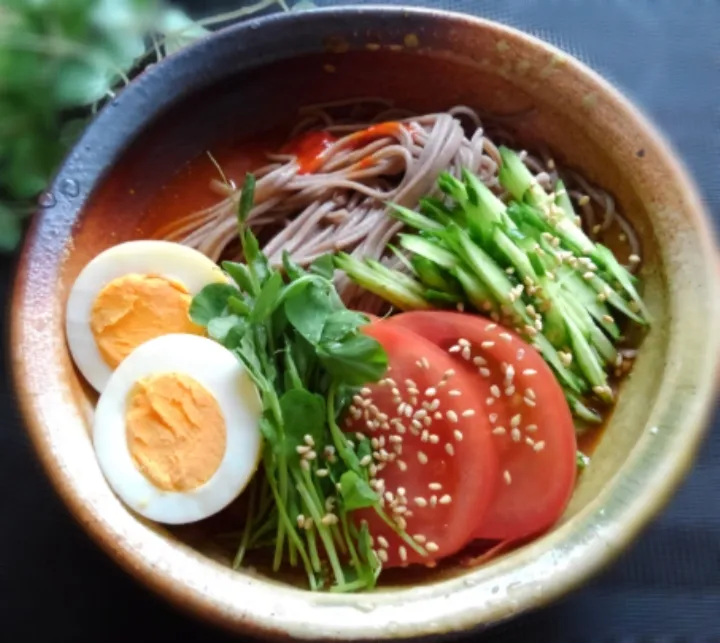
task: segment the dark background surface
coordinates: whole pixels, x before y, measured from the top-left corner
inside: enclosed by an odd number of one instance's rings
[[[236,640],[178,613],[130,579],[105,557],[74,523],[49,486],[32,453],[14,404],[9,373],[2,369],[0,387],[0,641],[43,641],[48,643],[93,641],[120,642],[194,640],[210,643]],[[436,0],[432,2],[403,3],[448,8],[493,18],[523,28],[555,43],[592,65],[639,103],[674,143],[701,187],[718,228],[720,216],[720,0]],[[530,614],[483,634],[468,635],[464,640],[497,643],[548,641],[610,642],[691,641],[720,641],[720,424],[716,420],[693,471],[668,508],[621,559],[582,590],[544,610]],[[189,1],[182,3],[199,15],[239,6],[237,2]],[[11,260],[0,258],[0,292],[7,301],[13,268]]]

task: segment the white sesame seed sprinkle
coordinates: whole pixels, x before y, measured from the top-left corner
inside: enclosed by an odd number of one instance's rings
[[[505,342],[509,342],[512,340],[512,336],[508,333],[504,332],[499,334],[499,337],[505,341]]]
[[[500,388],[496,385],[491,385],[490,390],[491,394],[496,398],[500,398],[501,397],[501,393]]]
[[[417,458],[420,464],[427,464],[428,460],[428,456],[423,452],[418,450],[417,454]]]
[[[405,547],[401,545],[398,549],[398,553],[400,558],[403,562],[407,560],[407,551]]]
[[[439,504],[446,505],[451,503],[452,499],[451,495],[447,494],[445,494],[438,499]]]
[[[487,325],[486,324],[485,330],[488,331],[495,330],[493,329],[497,328],[497,324],[492,323]]]
[[[452,457],[455,453],[453,445],[450,443],[446,443],[444,448],[445,448],[446,453]]]
[[[486,399],[486,405],[489,405],[487,406],[494,404],[495,400],[495,398],[493,397],[489,397],[487,398]]]
[[[439,408],[440,404],[440,400],[436,397],[431,403],[428,410],[435,411]]]
[[[429,362],[427,358],[423,356],[423,357],[420,358],[420,362],[421,362],[423,368],[427,370],[430,368]]]
[[[447,380],[454,376],[456,374],[454,369],[447,369],[443,375],[443,380]]]
[[[498,426],[491,431],[495,435],[504,435],[506,434],[506,430],[503,426]]]
[[[371,464],[372,460],[372,456],[368,454],[368,455],[363,456],[363,457],[360,461],[360,465],[364,467],[368,466]]]
[[[439,551],[439,546],[435,543],[431,541],[426,543],[425,547],[428,552],[434,553],[438,551]]]
[[[430,507],[434,508],[435,507],[437,506],[438,499],[436,495],[431,495],[429,501]]]
[[[534,407],[536,406],[536,402],[533,400],[527,397],[524,397],[523,400],[526,405],[530,407]]]
[[[483,357],[479,356],[474,356],[472,362],[477,366],[483,366],[487,365],[487,362]]]
[[[425,390],[425,393],[424,393],[426,397],[432,397],[436,396],[437,392],[437,389],[433,387],[430,387]]]
[[[452,345],[448,350],[449,353],[456,353],[461,351],[461,346],[457,345]]]
[[[533,388],[526,388],[524,394],[527,398],[534,400],[536,399],[536,394]]]
[[[446,416],[449,422],[456,423],[458,422],[458,417],[456,412],[452,410],[450,410],[446,412]]]
[[[439,411],[435,411],[432,416],[434,420],[442,420],[443,416],[441,412]]]
[[[481,343],[481,347],[487,349],[491,348],[495,346],[495,342],[494,341],[486,340]]]
[[[407,471],[407,464],[402,460],[396,460],[396,463],[399,469],[403,472]]]
[[[489,369],[484,367],[478,370],[479,374],[483,377],[486,378],[490,377],[491,373]]]
[[[496,422],[498,418],[498,414],[496,413],[492,413],[487,417],[489,417],[489,421],[492,423],[494,423]]]
[[[512,397],[515,393],[516,390],[514,386],[510,385],[512,386],[508,386],[505,390],[505,395],[509,397]]]
[[[539,452],[543,450],[545,446],[545,441],[539,441],[535,443],[533,447],[534,451]]]
[[[518,349],[517,353],[517,357],[518,361],[522,361],[525,355],[525,350],[521,348],[522,349]]]
[[[523,372],[524,375],[528,376],[532,376],[536,374],[537,372],[536,370],[532,369],[524,369]]]
[[[378,544],[383,548],[387,548],[389,547],[389,543],[387,539],[386,538],[382,536],[378,536],[377,539]]]
[[[462,347],[470,347],[471,343],[465,338],[461,338],[457,340],[457,344],[461,346]]]
[[[448,393],[449,396],[454,397],[458,397],[462,395],[461,391],[456,389],[451,389]]]
[[[414,503],[419,507],[426,507],[428,503],[427,504],[427,500],[423,497],[415,497],[414,499]]]
[[[503,474],[504,480],[507,485],[510,485],[512,482],[512,478],[510,472],[506,469]]]
[[[462,350],[461,355],[464,360],[469,361],[471,358],[471,351],[470,347],[465,346]]]
[[[381,562],[385,562],[384,563],[388,562],[389,557],[387,552],[385,549],[381,549],[376,552],[376,553]]]
[[[533,424],[532,424],[525,426],[525,430],[529,432],[533,432],[537,431],[537,425]]]
[[[514,442],[519,442],[521,438],[521,433],[519,429],[514,427],[511,431],[511,437]]]
[[[456,429],[453,432],[453,434],[455,438],[455,440],[459,442],[462,441],[463,437],[463,433],[460,430]]]
[[[473,417],[475,414],[475,410],[473,409],[468,409],[464,411],[461,413],[462,417]]]

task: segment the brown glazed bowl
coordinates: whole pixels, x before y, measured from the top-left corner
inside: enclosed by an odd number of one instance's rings
[[[488,21],[436,11],[375,7],[324,10],[275,16],[224,30],[148,69],[102,111],[63,164],[34,221],[19,263],[12,305],[12,350],[15,381],[28,431],[48,475],[76,519],[105,550],[140,581],[179,606],[235,631],[276,638],[327,639],[409,638],[486,626],[543,604],[576,587],[618,555],[667,501],[693,461],[715,401],[720,335],[716,331],[720,301],[717,246],[698,192],[672,151],[640,113],[608,83],[572,57],[526,34]],[[93,400],[70,362],[62,329],[67,290],[82,267],[102,250],[121,241],[150,235],[145,210],[158,191],[184,164],[219,142],[290,123],[301,104],[372,95],[421,111],[464,104],[499,114],[533,108],[519,124],[519,137],[527,147],[543,140],[563,163],[573,165],[611,192],[638,228],[643,241],[645,296],[655,319],[611,421],[562,521],[549,534],[478,569],[446,568],[364,595],[314,594],[253,571],[234,572],[213,554],[190,547],[184,535],[138,519],[111,493],[94,457],[88,426]]]

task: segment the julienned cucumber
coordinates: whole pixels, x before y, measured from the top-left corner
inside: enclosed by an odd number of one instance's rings
[[[400,234],[399,244],[407,259],[408,274],[343,254],[338,256],[335,264],[359,284],[403,310],[449,306],[462,303],[511,326],[536,347],[556,373],[575,416],[586,422],[598,422],[600,416],[585,404],[593,397],[607,404],[614,400],[606,372],[614,366],[620,332],[615,316],[623,316],[643,325],[649,324],[649,314],[636,289],[634,279],[607,248],[594,242],[584,233],[561,180],[552,194],[544,191],[516,153],[501,146],[502,165],[498,178],[510,197],[507,205],[470,172],[463,170],[461,180],[444,172],[437,182],[446,199],[421,199],[418,212],[392,205],[390,213],[416,232]]]

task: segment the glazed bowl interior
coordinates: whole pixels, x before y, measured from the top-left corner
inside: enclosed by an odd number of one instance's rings
[[[717,304],[713,241],[692,185],[653,130],[614,90],[580,64],[547,45],[493,23],[441,13],[370,9],[313,12],[232,28],[146,72],[101,114],[61,170],[52,191],[53,205],[40,214],[28,239],[18,274],[13,316],[14,363],[21,402],[35,445],[58,490],[79,520],[123,565],[161,593],[224,625],[261,634],[321,638],[410,637],[492,623],[569,590],[619,551],[662,504],[691,461],[713,398],[717,343],[710,331]],[[232,148],[270,151],[289,132],[303,105],[376,95],[421,113],[463,104],[493,114],[526,113],[510,124],[522,148],[547,147],[558,162],[577,169],[610,192],[635,225],[642,241],[644,294],[654,321],[619,401],[563,519],[549,534],[474,571],[451,565],[404,577],[370,596],[312,595],[268,574],[227,569],[229,551],[203,549],[196,529],[168,531],[132,515],[110,491],[94,458],[89,430],[95,398],[72,366],[63,338],[63,308],[68,289],[84,265],[102,250],[125,240],[153,237],[161,225],[209,197],[179,179],[189,163],[208,151]]]

